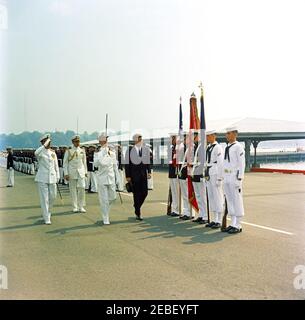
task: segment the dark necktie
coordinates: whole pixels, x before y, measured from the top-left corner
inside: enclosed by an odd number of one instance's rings
[[[225,149],[225,154],[224,159],[226,160],[227,158],[229,163],[230,161],[229,149],[236,143],[232,143],[234,144],[229,145],[231,146],[227,145]]]
[[[206,154],[206,159],[208,163],[210,163],[211,157],[212,152],[214,148],[216,145],[217,144],[212,144],[214,145],[210,145],[207,149]]]

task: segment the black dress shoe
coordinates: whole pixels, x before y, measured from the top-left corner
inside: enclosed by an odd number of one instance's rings
[[[213,229],[217,229],[221,227],[221,224],[219,223],[214,223],[214,225],[210,227]]]
[[[173,217],[178,217],[180,215],[174,212],[172,212],[171,215]]]
[[[228,227],[220,231],[224,232],[228,232],[235,227],[229,226]]]
[[[184,219],[185,216],[186,218],[186,215],[182,215],[178,218],[183,219]]]
[[[185,216],[182,217],[183,220],[190,220],[192,218],[190,217],[185,215]]]
[[[215,225],[215,222],[213,221],[207,224],[206,225],[205,227],[211,227]]]
[[[203,219],[198,223],[203,224],[207,224],[208,222],[208,220],[205,220]]]
[[[144,219],[140,217],[142,216],[136,216],[136,220],[141,221]]]
[[[236,234],[242,232],[242,228],[238,228],[234,227],[232,229],[227,232],[230,234]]]
[[[198,224],[201,220],[202,222],[202,217],[198,217],[198,218],[193,220],[192,222],[197,222]]]

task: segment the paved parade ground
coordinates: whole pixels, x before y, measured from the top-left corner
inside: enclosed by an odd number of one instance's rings
[[[294,268],[298,265],[305,265],[305,175],[297,175],[253,173],[246,174],[244,185],[245,215],[242,234],[230,235],[191,222],[165,216],[168,187],[167,173],[154,173],[154,190],[149,192],[149,196],[143,207],[143,222],[136,221],[133,214],[132,199],[129,194],[122,194],[123,205],[118,199],[110,212],[111,226],[101,226],[95,223],[101,219],[97,194],[86,194],[87,210],[86,214],[72,213],[68,193],[64,192],[63,205],[58,197],[52,214],[52,226],[42,225],[37,187],[32,176],[15,173],[15,188],[6,188],[6,170],[0,169],[0,250],[0,264],[8,268],[8,290],[0,290],[0,299],[305,299],[305,290],[294,289]]]

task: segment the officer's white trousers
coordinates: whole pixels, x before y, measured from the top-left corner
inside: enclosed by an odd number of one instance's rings
[[[118,190],[120,191],[124,191],[124,171],[120,169],[117,171],[119,172],[118,183]]]
[[[7,170],[8,174],[8,186],[14,186],[14,170],[15,169],[11,168]]]
[[[210,175],[210,179],[206,181],[207,191],[208,189],[209,206],[210,212],[213,213],[212,221],[219,223],[221,223],[224,209],[224,199],[223,194],[222,183],[221,181],[219,185],[217,185],[217,175]]]
[[[177,214],[179,214],[179,183],[177,178],[169,178],[170,186],[172,197],[172,209],[171,211]]]
[[[71,197],[73,210],[79,210],[85,207],[85,178],[80,178],[78,179],[70,179],[69,182],[69,186]]]
[[[190,216],[190,207],[188,195],[188,184],[187,179],[179,179],[179,181],[181,193],[183,204],[183,210],[182,215]]]
[[[207,205],[206,192],[205,183],[202,178],[200,182],[192,182],[196,199],[198,205],[199,211],[199,217],[204,218],[202,219],[206,220],[208,219],[207,210]]]
[[[151,177],[152,178],[148,179],[148,190],[153,190],[153,170],[151,170]]]
[[[42,207],[43,218],[45,222],[50,222],[51,215],[50,211],[56,198],[57,193],[56,184],[50,184],[46,183],[38,182],[38,186],[40,201],[41,209]]]
[[[109,213],[111,204],[115,201],[116,197],[116,188],[115,184],[107,185],[102,184],[98,183],[98,194],[101,210],[103,221],[105,224],[109,224]]]
[[[225,174],[224,179],[224,193],[226,198],[228,211],[228,215],[230,215],[232,220],[233,215],[234,216],[236,217],[240,217],[244,216],[244,208],[242,194],[242,186],[241,182],[237,181],[236,174]],[[239,188],[238,186],[239,183]]]

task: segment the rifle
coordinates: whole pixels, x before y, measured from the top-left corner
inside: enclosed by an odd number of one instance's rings
[[[167,206],[167,215],[171,215],[172,198],[172,194],[170,186],[169,187],[168,197]]]
[[[221,231],[224,232],[225,228],[226,230],[227,224],[227,213],[228,215],[227,201],[225,197],[225,208],[224,215],[222,221]]]

